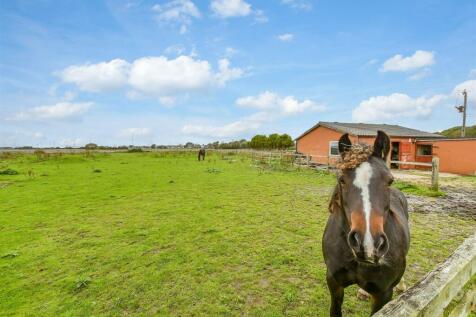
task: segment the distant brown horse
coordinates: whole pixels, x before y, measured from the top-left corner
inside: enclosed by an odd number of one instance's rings
[[[367,147],[367,156],[365,151],[354,151],[347,133],[339,139],[339,149],[342,159],[340,174],[329,205],[330,213],[323,237],[322,247],[327,270],[327,282],[331,297],[330,316],[342,316],[341,308],[343,301],[345,287],[356,283],[372,296],[372,315],[392,299],[393,289],[400,281],[405,270],[410,238],[408,223],[408,211],[406,198],[399,190],[390,187],[393,178],[386,164],[386,160],[390,147],[390,140],[384,132],[379,131],[372,150]]]
[[[205,149],[203,148],[201,148],[198,153],[198,161],[205,160]]]

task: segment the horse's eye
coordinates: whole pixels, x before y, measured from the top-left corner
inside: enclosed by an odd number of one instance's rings
[[[389,186],[393,184],[394,180],[392,177],[388,182],[388,184]]]
[[[343,176],[340,176],[339,179],[339,183],[343,185],[345,185],[345,181]]]

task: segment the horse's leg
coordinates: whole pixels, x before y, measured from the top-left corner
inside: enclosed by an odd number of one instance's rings
[[[327,275],[327,284],[331,295],[331,299],[330,316],[333,317],[341,317],[342,313],[341,309],[343,301],[344,293],[344,288],[338,284],[336,280],[331,276]]]
[[[393,293],[393,289],[391,288],[383,292],[377,293],[372,294],[372,310],[371,315],[372,315],[382,308],[383,306],[391,300]]]

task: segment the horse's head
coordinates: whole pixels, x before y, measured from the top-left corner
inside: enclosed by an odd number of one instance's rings
[[[347,241],[357,260],[377,264],[382,257],[386,254],[389,248],[389,243],[383,228],[389,214],[390,198],[390,188],[393,178],[386,164],[386,160],[390,146],[390,138],[383,132],[379,130],[373,148],[362,146],[352,146],[348,134],[344,134],[339,141],[339,150],[342,156],[341,171],[339,182],[342,208],[350,226]]]

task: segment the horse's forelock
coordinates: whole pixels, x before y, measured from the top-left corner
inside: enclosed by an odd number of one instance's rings
[[[350,149],[344,152],[342,156],[341,161],[337,163],[337,167],[342,170],[350,169],[354,169],[364,162],[368,161],[369,157],[373,154],[373,147],[369,145],[365,144],[355,144],[350,147]]]

